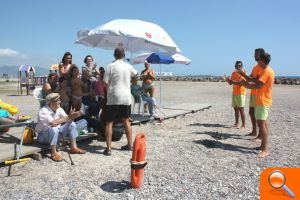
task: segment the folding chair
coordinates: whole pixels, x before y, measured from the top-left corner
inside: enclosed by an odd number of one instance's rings
[[[34,98],[38,100],[40,104],[40,107],[42,107],[46,104],[46,100],[43,98],[42,93],[42,88],[35,88],[33,92]]]
[[[136,102],[134,99],[133,103],[134,101],[133,106],[133,108],[132,113],[134,113],[136,103],[137,105],[138,103],[138,114],[142,113],[142,116],[144,116],[145,112],[144,108],[147,103],[145,100],[144,102],[141,95],[139,95],[139,101]]]

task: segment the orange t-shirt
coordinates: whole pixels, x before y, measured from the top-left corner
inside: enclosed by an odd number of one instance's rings
[[[246,88],[244,86],[234,85],[233,86],[233,95],[247,94],[246,93]],[[231,80],[236,81],[241,81],[239,80],[243,79],[241,75],[236,71],[234,71],[231,76]]]
[[[261,82],[265,84],[259,89],[257,89],[256,101],[256,105],[261,106],[271,106],[272,104],[272,89],[274,82],[275,74],[273,70],[270,66],[268,66],[264,69],[261,69],[261,73],[259,79],[260,83]]]
[[[256,78],[260,75],[260,72],[262,69],[258,64],[254,66],[251,73],[251,77]],[[256,96],[257,92],[257,89],[251,89],[251,94],[255,94]]]

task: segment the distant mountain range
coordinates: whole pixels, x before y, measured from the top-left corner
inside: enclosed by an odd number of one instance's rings
[[[18,77],[18,72],[19,66],[1,66],[0,69],[0,77],[4,76],[3,75],[3,74],[7,74],[10,78],[11,76],[14,77]],[[36,76],[45,76],[49,74],[50,70],[46,68],[38,67],[34,67],[36,71],[35,77]]]

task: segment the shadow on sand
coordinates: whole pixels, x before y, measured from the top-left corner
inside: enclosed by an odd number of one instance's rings
[[[223,143],[215,140],[209,140],[206,139],[202,140],[198,140],[194,141],[194,143],[203,145],[204,146],[207,148],[218,148],[224,150],[233,151],[237,151],[243,153],[254,154],[256,153],[253,148],[250,148],[236,145]]]
[[[201,123],[193,123],[195,124],[190,124],[186,126],[196,126],[211,127],[215,127],[218,128],[216,127],[222,128],[220,127],[225,128],[230,128],[230,126],[219,124],[215,124]]]
[[[113,181],[109,181],[101,185],[100,187],[103,191],[113,193],[120,193],[126,190],[131,188],[130,183],[131,182],[125,181],[124,180],[120,182]]]
[[[83,141],[78,142],[78,146],[81,148],[85,149],[87,152],[97,154],[102,154],[102,150],[103,150],[106,148],[97,142],[95,145],[94,140],[95,142],[96,138],[90,138],[88,139],[87,139]]]
[[[7,94],[6,96],[14,97],[27,96],[33,96],[33,94],[25,95],[27,94],[20,95],[22,94]]]
[[[229,138],[236,139],[243,139],[243,136],[235,134],[223,133],[221,133],[217,131],[207,131],[203,132],[194,132],[192,133],[204,135],[208,135],[217,140],[225,140]]]

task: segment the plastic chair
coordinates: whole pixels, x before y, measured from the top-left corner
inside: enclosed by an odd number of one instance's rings
[[[144,108],[147,103],[145,100],[144,102],[141,95],[139,95],[139,102],[137,102],[134,100],[133,108],[132,113],[134,113],[135,105],[138,104],[138,114],[142,113],[142,116],[144,116],[145,112]]]
[[[42,107],[46,104],[46,100],[43,98],[42,93],[42,88],[35,88],[33,92],[34,98],[38,100],[40,104],[41,108]]]

